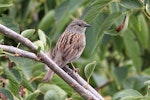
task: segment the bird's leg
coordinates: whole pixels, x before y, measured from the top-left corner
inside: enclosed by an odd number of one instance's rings
[[[74,71],[78,73],[79,72],[79,68],[75,68],[72,62],[71,61],[71,65]]]
[[[72,67],[74,72],[78,73],[80,71],[79,68],[75,68],[75,67],[71,61],[71,65]],[[86,89],[88,89],[89,83],[86,83],[84,87]]]

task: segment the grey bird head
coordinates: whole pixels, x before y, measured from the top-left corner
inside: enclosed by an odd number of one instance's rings
[[[85,21],[81,20],[75,20],[73,21],[67,26],[66,31],[70,31],[71,33],[75,33],[84,34],[87,27],[90,27],[91,25],[86,23]]]

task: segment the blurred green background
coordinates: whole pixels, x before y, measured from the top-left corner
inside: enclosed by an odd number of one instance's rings
[[[150,100],[149,86],[150,82],[148,81],[150,78],[150,29],[149,31],[150,23],[150,4],[149,0],[0,0],[0,23],[6,26],[29,39],[36,45],[41,47],[41,49],[45,51],[52,50],[56,43],[58,38],[68,24],[74,19],[81,19],[92,25],[92,27],[88,28],[86,32],[86,40],[87,44],[85,49],[82,55],[78,60],[74,62],[74,65],[80,69],[79,73],[85,80],[89,80],[89,84],[90,84],[107,100]],[[8,99],[13,100],[61,100],[84,100],[61,79],[56,75],[53,78],[51,82],[47,83],[42,82],[42,79],[46,71],[44,65],[44,64],[26,58],[16,57],[12,56],[12,54],[0,50],[0,93],[4,94]],[[0,34],[0,43],[3,44],[15,46],[19,48],[24,50],[28,50],[27,48],[9,37]],[[92,74],[91,78],[89,74]]]

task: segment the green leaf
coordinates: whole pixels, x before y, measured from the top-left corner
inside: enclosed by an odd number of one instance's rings
[[[144,76],[138,75],[136,76],[131,76],[125,79],[123,83],[123,87],[127,89],[132,88],[136,90],[140,90],[144,88],[145,87],[144,83],[145,81],[150,80],[150,77],[148,76]]]
[[[39,40],[40,39],[43,43],[45,47],[46,45],[46,36],[44,32],[42,30],[38,29]]]
[[[142,93],[141,95],[138,91],[131,89],[125,89],[127,90],[123,90],[115,94],[112,100],[121,100],[126,97],[131,97],[129,98],[134,97],[142,97]],[[125,98],[125,100],[126,100],[126,99]],[[133,98],[133,100],[134,100],[134,99]]]
[[[71,96],[74,90],[63,80],[57,75],[55,74],[52,79],[52,80],[50,81],[54,83],[66,92],[68,96]]]
[[[149,80],[145,82],[144,83],[144,84],[149,85],[150,85],[150,80]]]
[[[137,69],[138,72],[140,72],[142,63],[140,55],[141,55],[140,52],[140,48],[138,42],[139,41],[135,41],[136,37],[132,31],[128,29],[128,30],[124,32],[123,37],[123,38],[127,52],[128,55],[132,60],[134,64]]]
[[[120,12],[116,12],[114,13],[113,13],[109,15],[108,16],[102,24],[101,31],[101,32],[105,31],[111,27],[113,25],[111,24],[115,24],[114,23],[118,18],[122,16],[122,13]]]
[[[48,90],[44,96],[44,100],[59,100],[57,95],[56,95],[55,91],[51,90],[49,90],[49,92]]]
[[[39,94],[39,92],[35,92],[36,93],[29,94],[26,98],[25,96],[24,100],[36,100],[36,98]]]
[[[134,87],[136,83],[136,78],[132,77],[128,77],[128,78],[124,80],[123,85],[124,88],[127,89],[134,88]]]
[[[17,79],[20,84],[22,80],[22,78],[20,72],[19,73],[20,70],[15,67],[11,70],[11,71],[15,77]]]
[[[146,81],[145,80],[144,84],[147,85],[147,92],[146,97],[147,99],[145,100],[150,100],[147,98],[150,98],[150,80]]]
[[[66,17],[68,16],[64,16],[68,13],[69,9],[69,2],[68,1],[70,0],[67,0],[63,2],[57,7],[55,12],[57,13],[55,14],[56,20],[57,25],[58,23],[61,24],[60,22],[64,19],[62,18],[66,19],[64,17],[68,18]],[[63,23],[62,22],[62,24],[63,24]]]
[[[53,26],[55,19],[54,20],[55,12],[54,10],[50,10],[42,19],[39,24],[39,29],[41,29],[45,31],[46,30],[49,28],[51,27],[49,26]]]
[[[13,69],[13,71],[11,72],[8,68],[4,68],[4,75],[6,75],[7,79],[9,79],[9,83],[8,84],[6,84],[7,89],[9,89],[15,96],[18,96],[18,93],[19,93],[19,88],[20,88],[21,78],[20,74],[17,72],[18,71]],[[13,73],[12,73],[13,72]],[[16,73],[15,72],[16,72]]]
[[[16,65],[19,66],[19,67],[21,70],[23,74],[26,78],[27,80],[31,80],[29,79],[31,78],[33,73],[32,74],[32,70],[36,65],[40,64],[39,63],[31,59],[19,57],[16,57],[10,56],[8,57],[12,60],[11,61],[15,62]]]
[[[17,23],[15,23],[13,18],[9,16],[3,15],[2,14],[1,21],[2,19],[2,24],[16,32],[19,33],[19,27]]]
[[[127,76],[127,68],[125,67],[120,67],[114,68],[113,66],[112,71],[112,75],[113,75],[116,82],[118,86],[118,89],[121,89],[122,84],[125,79]]]
[[[143,96],[137,96],[139,97],[135,96],[137,97],[133,96],[126,96],[128,97],[124,97],[121,99],[119,100],[143,100]]]
[[[14,5],[12,4],[0,4],[0,8],[6,7],[10,7]]]
[[[120,4],[124,7],[131,9],[141,9],[143,5],[142,4],[140,0],[120,0]]]
[[[39,40],[33,42],[38,48],[42,48],[40,49],[44,51],[44,46],[43,41]]]
[[[36,55],[40,55],[39,54],[41,50],[41,47],[39,45],[36,53]]]
[[[142,71],[143,69],[145,74],[150,74],[150,60],[149,62],[150,56],[150,51],[148,50],[144,50],[144,53],[143,51],[141,56],[143,64],[142,65]]]
[[[136,90],[140,90],[144,88],[145,87],[144,82],[148,80],[150,80],[150,77],[145,75],[141,76],[141,75],[135,77],[136,79],[136,83],[135,81],[134,87]]]
[[[110,13],[119,12],[120,10],[119,3],[117,2],[111,2],[113,3],[109,3],[109,7]]]
[[[38,33],[38,29],[27,29],[23,31],[22,30],[21,35],[27,38],[32,41],[38,40],[36,39],[39,37]]]
[[[51,85],[51,84],[41,84],[41,85],[40,84],[38,88],[39,90],[42,91],[43,93],[47,93],[48,91],[51,91],[50,93],[47,94],[50,94],[53,95],[53,92],[54,92],[58,99],[57,100],[64,100],[66,97],[67,96],[67,93],[59,87],[57,85]],[[45,98],[48,98],[48,97],[45,97]],[[54,98],[56,98],[55,96]],[[54,91],[52,92],[52,91]],[[47,95],[48,96],[48,95]]]
[[[150,100],[150,96],[145,96],[143,100]]]
[[[139,32],[136,32],[137,35],[139,39],[141,44],[143,47],[148,49],[149,47],[149,36],[148,25],[145,18],[143,14],[139,14],[141,15],[137,16],[138,20],[137,18],[138,22],[137,26],[138,24],[138,29],[135,30]],[[135,28],[134,27],[134,29],[135,29]]]
[[[98,73],[94,72],[92,75],[92,77],[94,80],[97,86],[99,87],[103,85],[109,81],[110,80],[106,77],[108,76],[100,75],[103,73],[99,72],[96,72]]]
[[[145,7],[144,12],[147,17],[150,18],[150,1],[148,0],[144,0],[145,2]],[[146,3],[146,1],[147,1],[147,2]]]
[[[78,9],[83,2],[86,2],[83,0],[70,0],[72,1],[68,0],[69,4],[69,12],[72,13]]]
[[[55,33],[52,39],[52,42],[57,36],[58,38],[58,36],[64,27],[65,25],[66,27],[66,25],[69,21],[69,15],[68,17],[69,13],[69,0],[67,0],[63,2],[55,9],[56,14],[55,12],[55,15],[57,28]]]
[[[29,15],[29,10],[32,10],[30,9],[32,6],[33,5],[29,4],[33,2],[31,0],[27,0],[25,1],[20,2],[22,3],[21,10],[20,15],[21,13],[21,17],[23,21],[26,20],[28,13]]]
[[[72,13],[74,13],[79,6],[80,4],[81,6],[81,3],[85,1],[81,0],[83,1],[79,0],[75,0],[71,1],[70,0],[67,0],[63,1],[60,5],[56,7],[55,12],[56,25],[56,29],[55,33],[52,38],[52,40],[53,42],[55,38],[56,39],[62,31],[66,25],[67,25],[70,20],[70,14],[72,17]]]
[[[146,19],[143,14],[139,14],[138,16],[132,16],[130,17],[130,21],[129,25],[132,29],[134,33],[135,31],[135,35],[136,34],[138,39],[140,43],[140,47],[141,46],[145,48],[148,48],[149,42],[149,32],[148,25],[146,21]],[[133,24],[136,23],[138,24]]]
[[[10,81],[7,85],[6,83],[6,88],[10,90],[11,92],[12,93],[14,94],[12,95],[16,95],[14,96],[19,97],[19,94],[20,84],[15,84],[14,82]],[[9,78],[9,80],[10,80],[10,79]]]
[[[146,4],[146,6],[144,10],[144,14],[148,17],[146,18],[150,18],[150,4]]]
[[[4,43],[4,35],[2,34],[0,34],[0,44]],[[1,24],[1,19],[0,22]]]
[[[96,65],[96,61],[94,61],[90,63],[85,66],[84,71],[85,75],[87,79],[87,82],[89,82],[90,78],[91,77]]]
[[[94,21],[90,24],[94,27],[91,27],[87,28],[86,33],[86,41],[87,39],[86,43],[87,41],[86,49],[84,51],[85,54],[86,52],[85,56],[90,57],[91,57],[91,53],[94,47],[97,42],[96,37],[97,39],[98,34],[101,34],[99,33],[101,29],[100,28],[102,24],[101,24],[104,20],[104,16],[105,15],[101,14],[100,15],[99,14],[95,20],[92,20]]]
[[[22,80],[22,85],[23,85],[25,89],[26,87],[29,91],[33,92],[34,90],[32,86],[29,81],[28,81],[25,79]]]
[[[120,34],[115,30],[117,29],[111,29],[113,30],[109,30],[105,32],[103,33],[105,34],[109,34],[107,35],[116,36]]]
[[[88,22],[88,23],[93,21],[102,11],[104,7],[108,5],[109,2],[110,4],[111,0],[97,0],[95,1],[90,5],[90,9],[88,8],[86,9],[89,9],[89,10],[85,18],[85,21]],[[84,14],[84,16],[85,16],[85,15]]]
[[[92,54],[94,52],[100,43],[102,39],[103,35],[103,33],[109,29],[114,23],[122,14],[121,12],[116,12],[118,13],[113,13],[108,16],[104,21],[102,24],[102,27],[101,25],[100,29],[98,33],[99,33],[97,37],[97,41],[92,51]]]
[[[19,85],[19,82],[15,76],[13,74],[8,68],[5,68],[3,69],[4,73],[11,82],[17,85],[18,83]]]
[[[31,38],[36,32],[36,30],[34,29],[28,29],[23,31],[22,30],[21,35],[27,38]]]
[[[45,13],[46,11],[46,13],[54,7],[56,6],[56,1],[54,0],[50,1],[52,0],[46,0],[43,2],[40,3],[44,3]]]
[[[0,93],[4,94],[7,98],[7,99],[12,100],[14,100],[13,96],[10,91],[6,90],[7,89],[0,88]]]
[[[3,52],[3,49],[0,48],[0,54],[4,53]]]
[[[118,36],[111,37],[113,38],[113,40],[115,48],[115,50],[116,48],[118,52],[121,52],[124,48],[124,44],[123,39],[120,35]]]

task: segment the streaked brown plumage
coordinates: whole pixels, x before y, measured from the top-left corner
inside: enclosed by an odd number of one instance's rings
[[[72,21],[67,27],[63,33],[60,37],[52,53],[52,58],[58,66],[63,67],[68,63],[69,63],[74,60],[80,57],[84,49],[86,44],[85,33],[86,27],[87,27],[91,26],[82,20],[74,20],[76,21]],[[48,70],[48,71],[43,79],[45,81],[49,81],[52,77],[54,73],[52,70]]]

